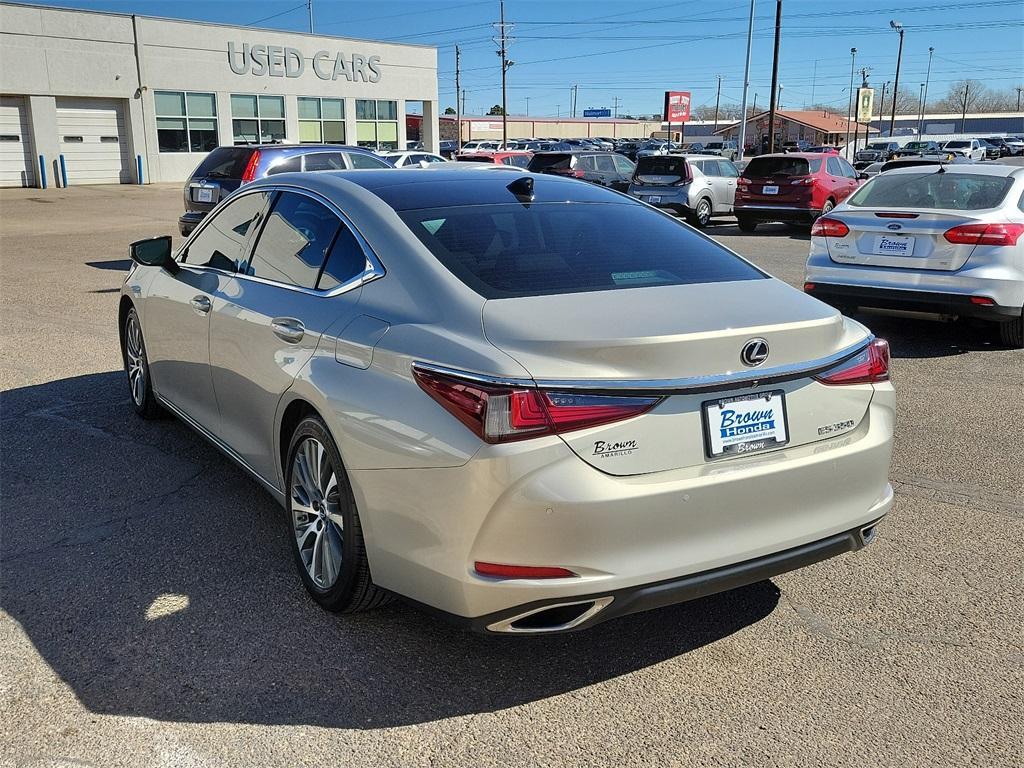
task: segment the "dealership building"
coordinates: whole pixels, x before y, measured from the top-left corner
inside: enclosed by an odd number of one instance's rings
[[[407,110],[423,116],[419,139],[436,151],[438,140],[437,54],[433,47],[389,43],[132,15],[95,12],[0,2],[0,186],[50,187],[83,184],[166,182],[185,180],[209,150],[219,145],[274,142],[295,143],[343,143],[383,149],[405,147]]]

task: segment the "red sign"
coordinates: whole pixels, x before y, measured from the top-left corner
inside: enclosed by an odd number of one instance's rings
[[[671,92],[665,92],[665,97],[663,118],[666,122],[673,123],[684,123],[690,120],[690,108],[691,96],[690,92]]]

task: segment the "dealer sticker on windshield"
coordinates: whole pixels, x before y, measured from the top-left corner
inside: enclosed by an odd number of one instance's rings
[[[785,396],[782,390],[771,391],[705,402],[703,407],[707,455],[712,458],[728,455],[748,454],[776,448],[786,444],[789,439],[785,408]]]

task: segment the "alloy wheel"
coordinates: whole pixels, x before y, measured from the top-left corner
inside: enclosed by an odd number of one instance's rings
[[[711,209],[709,204],[706,200],[702,200],[698,205],[697,212],[697,220],[701,226],[705,226],[709,222],[711,215]]]
[[[129,317],[125,331],[126,368],[133,400],[137,406],[142,406],[146,390],[146,377],[145,354],[142,338],[142,331],[137,317],[133,312]]]
[[[293,459],[290,498],[293,529],[301,559],[308,575],[318,588],[327,589],[334,585],[341,573],[343,557],[344,526],[337,475],[323,444],[315,438],[308,437],[298,445]]]

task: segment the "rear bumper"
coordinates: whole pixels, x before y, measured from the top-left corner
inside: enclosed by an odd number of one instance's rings
[[[986,306],[972,303],[971,295],[862,286],[824,283],[814,281],[813,288],[804,287],[806,293],[833,306],[856,306],[890,310],[911,311],[960,316],[999,321],[1011,320],[1021,316],[1022,307],[1001,305]]]
[[[611,619],[681,603],[749,585],[850,552],[861,549],[874,540],[880,517],[866,525],[780,552],[703,572],[640,586],[576,597],[569,605],[576,608],[563,614],[551,614],[547,618],[544,612],[567,605],[564,600],[540,600],[471,619],[448,614],[446,619],[473,631],[489,634],[550,634],[577,631]],[[875,511],[883,515],[891,507],[892,491],[890,486],[888,494]]]
[[[207,212],[201,211],[187,211],[178,219],[179,229],[182,236],[186,237],[190,235],[207,214]]]
[[[776,221],[800,223],[812,223],[821,213],[821,209],[790,205],[779,205],[752,203],[743,203],[737,202],[734,210],[737,217],[741,217],[757,221]]]

